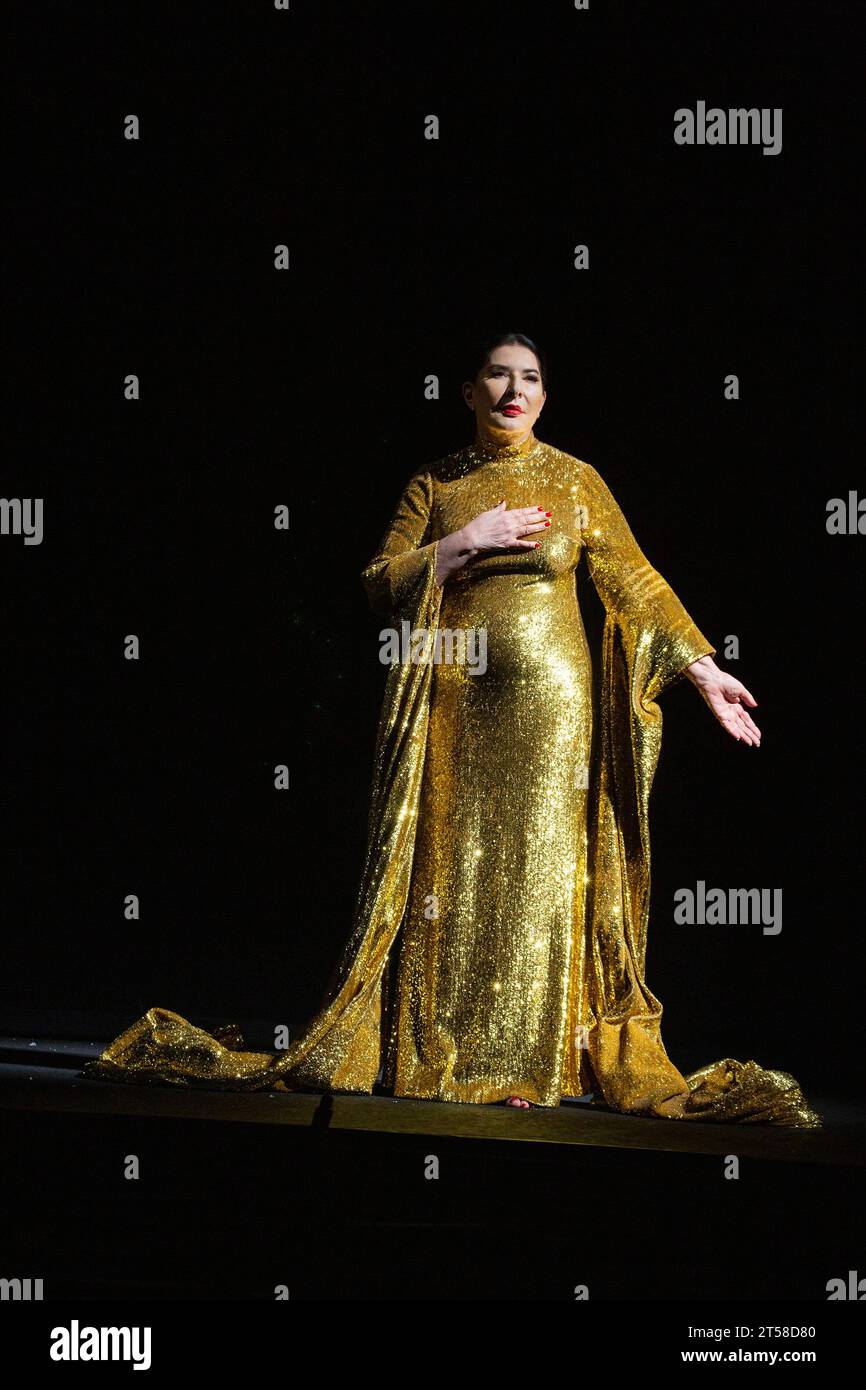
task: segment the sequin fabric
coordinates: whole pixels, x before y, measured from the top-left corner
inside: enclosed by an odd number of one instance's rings
[[[662,743],[659,695],[702,655],[716,653],[662,576],[648,563],[607,485],[592,466],[530,435],[519,444],[476,441],[409,477],[377,553],[361,573],[371,605],[394,632],[439,634],[439,647],[425,661],[410,644],[388,670],[374,761],[367,847],[355,915],[325,1003],[300,1036],[281,1054],[245,1052],[238,1034],[211,1035],[168,1009],[152,1008],[85,1069],[106,1079],[226,1088],[371,1092],[379,1076],[394,1095],[488,1104],[516,1094],[547,1108],[588,1093],[610,1110],[663,1117],[816,1127],[822,1122],[790,1074],[726,1058],[683,1076],[668,1057],[661,1036],[662,1007],[644,980],[650,888],[649,795]],[[435,575],[438,541],[505,498],[509,507],[536,507],[553,515],[537,549],[481,553],[440,586]],[[576,591],[575,570],[584,559],[605,608],[598,709],[593,708],[592,666]]]

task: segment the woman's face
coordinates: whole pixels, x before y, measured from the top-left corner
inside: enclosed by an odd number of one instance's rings
[[[493,349],[474,383],[466,381],[463,386],[464,399],[475,414],[478,431],[483,436],[488,436],[500,442],[504,440],[522,441],[534,426],[546,399],[537,358],[531,350],[519,344],[503,344]]]

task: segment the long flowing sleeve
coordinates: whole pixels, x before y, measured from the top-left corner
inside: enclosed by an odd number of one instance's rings
[[[319,1090],[371,1091],[379,1069],[383,1042],[383,974],[402,918],[410,883],[422,772],[425,759],[432,668],[429,660],[396,660],[388,670],[375,748],[366,854],[351,932],[331,977],[322,1006],[300,1035],[280,1054],[246,1052],[234,1024],[211,1034],[170,1010],[152,1008],[84,1068],[87,1075],[106,1079],[234,1089],[295,1089],[299,1085]],[[435,630],[443,592],[435,577],[437,542],[429,539],[433,486],[430,471],[417,473],[407,482],[378,550],[360,575],[373,608],[394,621],[408,621],[412,629]]]
[[[432,668],[429,661],[408,659],[389,664],[374,754],[366,853],[351,931],[330,979],[325,1006],[273,1071],[284,1079],[324,1088],[371,1091],[380,1065],[383,1017],[383,973],[404,912],[411,876],[421,783],[426,753]],[[433,481],[429,469],[414,473],[405,486],[375,554],[360,573],[372,610],[394,623],[406,621],[411,630],[436,631],[444,590],[435,577],[438,541],[430,538],[432,527]]]
[[[435,575],[438,540],[424,542],[430,531],[433,489],[432,477],[428,470],[413,475],[405,486],[376,554],[364,568],[361,576],[371,607],[380,616],[409,616],[415,614],[428,581],[431,576],[436,588]]]
[[[329,982],[325,1005],[273,1071],[282,1080],[323,1089],[372,1090],[380,1064],[383,1018],[383,974],[402,919],[410,884],[422,776],[426,752],[432,668],[428,660],[398,660],[389,665],[375,746],[366,851],[352,927]],[[429,470],[414,473],[404,487],[376,553],[360,573],[372,610],[394,623],[407,621],[411,630],[435,631],[444,591],[435,578],[438,541],[430,539],[434,481]]]
[[[790,1074],[726,1057],[684,1077],[667,1055],[661,1036],[662,1005],[646,984],[645,969],[650,897],[649,799],[661,748],[662,716],[656,697],[702,655],[716,653],[665,580],[649,563],[606,484],[589,464],[579,460],[577,498],[585,508],[584,542],[589,570],[606,610],[598,719],[598,749],[591,772],[587,821],[586,971],[583,1000],[587,1056],[602,1099],[614,1110],[672,1118],[771,1123],[813,1128],[821,1123]]]
[[[679,598],[642,552],[627,521],[606,483],[591,465],[580,460],[580,499],[586,508],[587,521],[584,537],[589,573],[609,615],[626,627],[642,653],[644,665],[651,673],[643,697],[649,702],[685,673],[686,668],[705,654],[715,655],[716,650],[692,620]]]

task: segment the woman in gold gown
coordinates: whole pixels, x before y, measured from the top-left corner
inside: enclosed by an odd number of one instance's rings
[[[650,881],[648,802],[661,743],[660,693],[686,674],[727,732],[745,745],[759,747],[760,733],[747,709],[756,703],[745,687],[713,662],[714,650],[660,574],[647,562],[608,487],[592,466],[538,439],[533,428],[546,400],[543,356],[524,334],[491,339],[464,396],[476,420],[475,442],[409,477],[381,545],[362,575],[371,604],[397,636],[378,729],[366,854],[353,925],[319,1013],[280,1055],[247,1052],[231,1027],[210,1034],[168,1009],[152,1008],[85,1069],[103,1079],[228,1088],[370,1092],[380,1075],[393,1096],[554,1107],[565,1097],[589,1095],[602,1106],[631,1114],[814,1127],[822,1123],[790,1074],[726,1058],[684,1077],[667,1056],[660,1030],[662,1007],[644,980]],[[593,708],[592,667],[576,594],[575,571],[583,556],[606,611],[598,710]]]

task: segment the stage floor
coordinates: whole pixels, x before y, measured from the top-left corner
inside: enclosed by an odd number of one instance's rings
[[[623,1115],[598,1106],[593,1098],[567,1099],[556,1109],[536,1107],[520,1111],[501,1105],[474,1105],[391,1097],[385,1094],[241,1092],[104,1082],[81,1075],[81,1066],[101,1052],[102,1044],[59,1039],[35,1039],[25,1036],[0,1037],[0,1105],[13,1108],[295,1126],[321,1129],[440,1136],[462,1139],[725,1155],[731,1150],[731,1136],[736,1135],[736,1153],[744,1157],[838,1165],[866,1165],[866,1109],[835,1099],[809,1097],[828,1122],[818,1131],[753,1124],[727,1125],[693,1120],[679,1121]]]
[[[827,1283],[860,1267],[865,1231],[861,1168],[866,1160],[866,1114],[845,1100],[809,1095],[828,1122],[822,1130],[655,1120],[610,1113],[584,1100],[528,1111],[367,1095],[264,1092],[238,1093],[108,1083],[80,1076],[81,1065],[103,1045],[23,1036],[0,1038],[0,1123],[3,1129],[4,1270],[46,1279],[46,1298],[272,1299],[279,1284],[301,1299],[567,1299],[585,1285],[593,1299],[827,1299]]]

